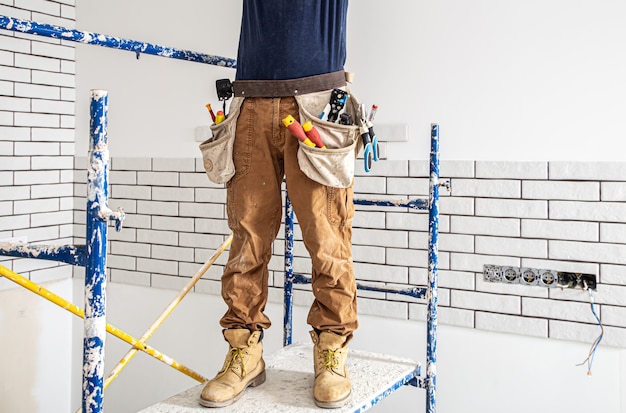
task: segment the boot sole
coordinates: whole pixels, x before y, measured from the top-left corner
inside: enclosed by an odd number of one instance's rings
[[[321,408],[331,409],[338,408],[342,407],[348,404],[351,400],[351,395],[352,397],[351,391],[346,397],[340,400],[323,402],[318,400],[314,398],[314,401],[317,406]]]
[[[207,400],[200,398],[199,404],[205,407],[214,408],[225,407],[230,405],[234,403],[241,398],[243,394],[248,387],[255,387],[260,385],[264,383],[266,379],[266,374],[265,370],[254,378],[237,394],[233,398],[223,401],[213,401]]]

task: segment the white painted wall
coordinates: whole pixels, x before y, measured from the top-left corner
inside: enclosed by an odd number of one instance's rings
[[[15,413],[36,413],[69,412],[71,407],[70,386],[72,371],[70,360],[77,348],[72,346],[72,315],[31,292],[19,287],[0,290],[0,412]],[[73,283],[71,279],[42,283],[45,288],[67,299],[72,299]]]
[[[500,160],[623,160],[613,149],[618,148],[626,127],[624,119],[626,84],[622,80],[626,62],[624,55],[617,52],[626,34],[626,27],[622,23],[626,7],[624,2],[609,0],[501,1],[495,0],[385,1],[383,7],[379,0],[352,1],[350,67],[361,73],[359,89],[370,99],[381,99],[380,121],[410,121],[412,143],[392,145],[389,149],[389,157],[404,160],[406,156],[422,158],[426,149],[429,122],[440,122],[442,159]],[[375,47],[366,47],[372,41]]]
[[[358,0],[350,3],[349,36],[347,69],[357,73],[353,90],[366,104],[379,103],[378,124],[409,124],[409,142],[388,145],[389,159],[426,159],[430,122],[440,122],[442,159],[501,160],[622,160],[620,144],[626,131],[626,122],[622,114],[626,112],[626,83],[621,80],[626,69],[626,57],[620,52],[626,32],[622,17],[626,12],[626,3],[613,0],[560,0],[550,1],[446,0],[434,2],[395,0]],[[132,53],[107,50],[91,46],[77,47],[77,153],[86,153],[88,88],[105,88],[111,91],[110,143],[113,156],[131,155],[181,157],[198,156],[197,144],[193,138],[193,128],[209,121],[203,104],[215,100],[214,79],[233,76],[233,70],[146,56],[137,61]],[[77,2],[78,28],[235,58],[241,5],[240,1],[200,1],[162,2],[113,0],[106,2]]]
[[[147,55],[136,58],[135,54],[96,46],[78,44],[76,50],[78,75],[76,81],[76,137],[78,154],[86,154],[88,149],[89,123],[89,90],[95,88],[109,90],[109,147],[112,155],[186,157],[199,155],[198,143],[194,139],[194,127],[207,124],[211,119],[204,105],[210,101],[214,106],[218,103],[215,91],[215,79],[234,77],[234,70],[214,66]],[[76,10],[79,29],[187,50],[232,58],[236,58],[241,2],[196,1],[160,2],[115,0],[111,2],[78,2]]]

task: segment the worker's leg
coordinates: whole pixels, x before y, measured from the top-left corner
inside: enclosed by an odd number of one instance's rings
[[[227,186],[227,205],[228,223],[234,235],[227,263],[222,278],[222,295],[229,309],[220,321],[223,328],[247,328],[252,331],[270,327],[270,321],[264,313],[267,300],[268,286],[268,263],[271,257],[271,247],[280,226],[282,215],[281,185],[283,180],[282,147],[284,140],[284,128],[279,128],[281,115],[280,99],[251,98],[244,100],[238,121],[233,153],[236,173]]]
[[[244,101],[238,121],[234,149],[235,175],[227,185],[227,209],[229,226],[234,233],[228,260],[222,278],[222,295],[228,307],[221,321],[229,348],[221,371],[204,386],[199,402],[206,407],[220,407],[229,405],[239,399],[247,387],[262,384],[265,380],[265,366],[262,356],[262,330],[270,327],[270,319],[264,314],[268,290],[268,265],[271,255],[271,247],[280,226],[282,211],[281,185],[283,177],[282,154],[284,138],[284,128],[279,128],[281,112],[280,99],[251,98]]]
[[[336,188],[322,185],[308,178],[299,168],[297,159],[298,141],[292,137],[285,144],[285,168],[288,192],[302,232],[304,242],[312,261],[312,288],[315,299],[308,316],[308,321],[311,326],[320,331],[329,331],[342,336],[348,336],[357,328],[356,289],[352,257],[352,220],[354,215],[353,194],[352,188]]]
[[[287,189],[302,232],[304,242],[312,261],[312,288],[315,299],[310,309],[307,322],[315,329],[310,333],[314,343],[314,362],[315,378],[313,392],[315,402],[319,407],[328,408],[340,407],[349,402],[351,391],[351,385],[345,363],[348,351],[348,343],[358,325],[356,306],[356,283],[353,268],[351,239],[352,235],[352,220],[354,215],[353,194],[352,188],[337,188],[323,185],[310,179],[300,170],[297,159],[298,141],[294,138],[287,140],[285,146],[285,170],[287,181]]]

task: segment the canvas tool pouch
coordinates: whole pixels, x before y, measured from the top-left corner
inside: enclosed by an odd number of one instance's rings
[[[240,108],[244,98],[240,97],[234,97],[230,104],[229,113],[226,119],[220,123],[211,125],[212,137],[198,145],[202,154],[204,168],[210,181],[219,184],[227,183],[235,174],[235,169],[233,159],[233,146],[235,138],[237,119],[240,112]]]
[[[347,188],[351,186],[354,178],[356,156],[362,148],[362,143],[359,137],[359,128],[355,125],[344,125],[319,119],[320,115],[329,101],[332,90],[324,91],[295,96],[299,106],[300,124],[310,121],[317,130],[326,148],[311,147],[299,141],[297,157],[300,168],[307,177],[326,186],[341,188]],[[351,93],[345,107],[345,111],[351,115],[353,120],[357,118],[356,110],[358,103]]]

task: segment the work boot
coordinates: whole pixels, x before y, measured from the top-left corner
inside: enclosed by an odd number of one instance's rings
[[[315,403],[318,407],[327,408],[336,408],[344,406],[349,402],[351,393],[351,386],[346,365],[348,349],[348,343],[352,338],[352,334],[346,337],[341,336],[333,333],[324,331],[318,334],[314,329],[310,334],[314,344],[313,354],[314,362],[315,379],[313,393]]]
[[[264,360],[262,358],[262,331],[250,331],[246,329],[226,329],[223,333],[226,340],[229,344],[230,348],[221,371],[205,385],[200,398],[200,405],[207,407],[222,407],[230,405],[239,399],[248,386],[257,386],[263,383],[266,377]]]

